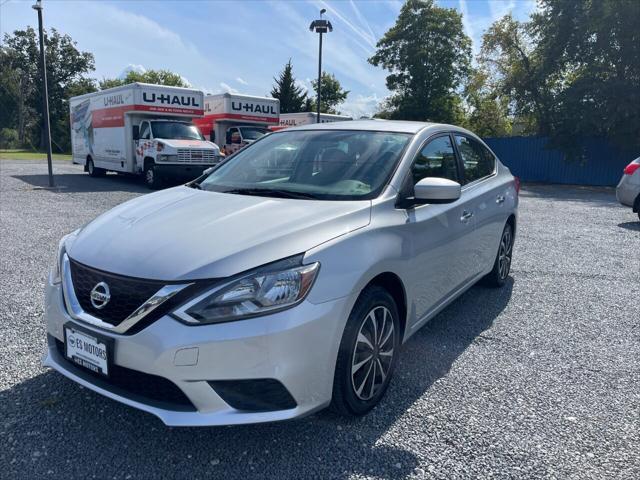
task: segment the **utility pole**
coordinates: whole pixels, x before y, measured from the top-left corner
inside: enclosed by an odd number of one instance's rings
[[[50,188],[54,187],[54,182],[52,164],[52,152],[50,128],[48,93],[46,66],[46,57],[44,43],[43,20],[42,12],[43,8],[42,4],[42,0],[36,0],[36,4],[31,7],[38,12],[39,34],[39,38],[42,79],[43,99],[43,107],[44,127],[45,139],[47,150],[48,174],[49,186]]]
[[[330,22],[322,18],[322,14],[326,13],[326,9],[320,9],[320,19],[312,22],[310,26],[310,31],[315,32],[319,34],[319,46],[318,69],[317,92],[317,119],[316,123],[320,123],[321,109],[321,91],[322,69],[322,47],[323,33],[327,33],[331,32],[333,28]]]

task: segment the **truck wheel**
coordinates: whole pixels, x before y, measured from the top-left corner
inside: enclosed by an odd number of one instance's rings
[[[106,174],[106,170],[104,169],[95,167],[92,159],[88,159],[86,167],[87,167],[87,171],[91,177],[101,177],[105,175]]]
[[[161,188],[162,184],[162,181],[156,170],[156,165],[152,162],[146,162],[144,170],[144,181],[146,186],[150,189],[155,190]]]

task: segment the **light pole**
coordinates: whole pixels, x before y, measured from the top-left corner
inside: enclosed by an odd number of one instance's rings
[[[38,12],[39,34],[39,38],[41,65],[43,90],[43,107],[44,125],[45,139],[47,147],[48,175],[49,187],[54,187],[54,182],[52,166],[52,151],[50,133],[49,105],[48,98],[48,92],[46,66],[46,59],[44,43],[43,22],[42,12],[43,8],[41,0],[36,0],[36,4],[31,7]]]
[[[317,123],[320,123],[321,97],[321,88],[322,66],[322,43],[323,33],[327,33],[331,32],[333,28],[330,22],[322,18],[322,16],[326,11],[326,9],[320,9],[320,20],[314,20],[309,27],[310,31],[315,32],[319,34],[319,46],[318,69],[317,94]]]

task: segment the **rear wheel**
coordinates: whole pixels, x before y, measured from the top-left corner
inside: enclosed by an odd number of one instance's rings
[[[87,171],[91,177],[100,177],[105,175],[106,174],[106,170],[104,169],[95,167],[92,159],[90,157],[87,161]]]
[[[510,272],[514,236],[513,235],[513,227],[509,222],[504,227],[494,265],[492,270],[484,279],[484,283],[489,286],[497,287],[501,287],[505,284]]]
[[[162,184],[162,181],[157,171],[156,166],[153,162],[148,162],[145,164],[144,173],[143,171],[145,185],[149,188],[153,190],[161,188]]]
[[[376,286],[366,288],[359,297],[347,322],[340,346],[334,377],[333,395],[331,408],[338,413],[350,416],[364,415],[377,405],[385,393],[397,361],[400,338],[399,317],[397,307],[391,295],[383,288]]]

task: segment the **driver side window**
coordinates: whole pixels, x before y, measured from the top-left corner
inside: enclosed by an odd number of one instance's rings
[[[150,132],[149,123],[144,121],[141,127],[139,139],[150,139]]]
[[[453,146],[449,135],[443,135],[432,140],[426,145],[425,145],[417,156],[412,168],[411,172],[413,179],[413,186],[422,179],[428,177],[433,177],[444,178],[459,182],[458,166]]]

